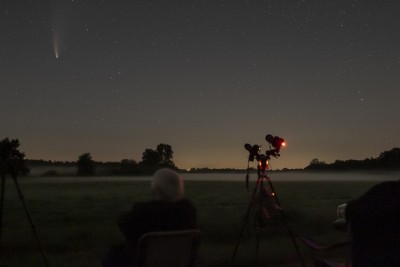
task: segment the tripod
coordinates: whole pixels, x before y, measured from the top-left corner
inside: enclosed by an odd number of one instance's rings
[[[260,236],[262,227],[265,223],[265,219],[271,219],[280,214],[284,224],[288,232],[303,267],[305,266],[305,264],[298,247],[293,233],[289,227],[284,213],[281,207],[276,193],[270,178],[267,174],[269,156],[267,152],[267,155],[257,155],[258,165],[257,170],[258,178],[250,201],[247,208],[245,219],[240,232],[240,235],[236,244],[232,257],[232,263],[237,252],[240,241],[248,223],[251,211],[255,205],[256,213],[255,211],[256,242],[255,265],[257,267],[258,265]],[[248,188],[249,172],[249,167],[248,165],[246,179],[246,185]],[[249,157],[249,161],[251,161],[251,157]]]
[[[18,159],[7,159],[0,162],[1,180],[1,185],[0,208],[0,254],[2,251],[2,246],[1,239],[2,241],[3,219],[3,213],[4,201],[5,187],[6,173],[10,173],[15,185],[20,199],[22,203],[33,233],[42,256],[46,266],[49,267],[48,262],[38,236],[27,206],[24,200],[24,197],[18,183],[17,179],[17,175],[16,164],[18,164]]]

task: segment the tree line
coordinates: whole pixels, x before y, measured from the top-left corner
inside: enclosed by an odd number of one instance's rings
[[[146,148],[142,155],[142,159],[140,162],[130,159],[124,159],[119,162],[107,162],[103,163],[94,161],[90,153],[84,153],[79,156],[77,162],[77,175],[82,176],[87,176],[94,175],[97,167],[101,166],[106,167],[110,170],[109,174],[114,175],[139,175],[152,174],[158,169],[166,167],[174,169],[178,169],[175,165],[173,158],[173,150],[171,145],[162,143],[157,145],[156,149],[152,149]]]
[[[367,158],[363,160],[336,160],[335,162],[328,164],[316,158],[312,160],[309,165],[304,168],[306,170],[400,170],[400,148],[394,148],[387,151],[382,152],[378,157],[374,158]]]
[[[91,153],[84,153],[78,156],[77,160],[72,162],[66,161],[35,160],[25,159],[25,153],[19,151],[20,144],[18,139],[12,139],[6,138],[0,141],[0,158],[2,166],[9,173],[11,169],[16,171],[16,174],[23,175],[29,174],[30,167],[77,167],[76,175],[81,176],[91,176],[96,174],[96,169],[102,168],[108,171],[107,175],[145,175],[154,173],[157,169],[165,167],[177,169],[173,160],[173,150],[171,145],[162,143],[158,145],[155,149],[146,148],[142,155],[141,161],[138,162],[132,159],[124,159],[119,162],[98,162],[93,159]],[[57,176],[57,171],[50,169],[43,175],[52,176]]]

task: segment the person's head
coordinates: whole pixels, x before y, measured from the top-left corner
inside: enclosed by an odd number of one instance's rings
[[[155,172],[153,176],[152,186],[156,199],[173,202],[183,197],[184,195],[184,188],[183,179],[176,171],[166,168],[162,168]]]

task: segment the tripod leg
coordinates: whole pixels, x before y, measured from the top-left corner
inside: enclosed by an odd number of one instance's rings
[[[40,241],[38,236],[30,214],[26,204],[24,200],[24,197],[20,188],[17,180],[17,176],[15,172],[15,170],[11,170],[12,177],[16,186],[19,197],[22,203],[27,217],[30,224],[31,228],[36,240],[42,255],[44,261],[46,266],[49,266],[47,259]]]
[[[250,216],[250,212],[253,205],[253,201],[259,186],[260,186],[260,182],[258,178],[257,182],[257,186],[254,188],[250,202],[249,202],[245,217],[244,224],[243,222],[242,228],[233,253],[231,260],[233,262],[235,256],[240,242],[244,231],[245,229]],[[247,176],[246,177],[247,179]]]
[[[5,184],[5,170],[4,166],[1,166],[1,187],[0,212],[0,253],[2,249],[2,242],[1,244],[2,238],[3,218],[3,210],[4,202]]]
[[[296,251],[301,262],[303,267],[305,267],[305,263],[303,258],[301,254],[294,236],[293,232],[289,227],[286,217],[282,209],[280,209],[280,213],[282,217],[286,228],[289,234]],[[274,195],[276,202],[276,203],[280,208],[281,206],[279,200],[274,188],[270,179],[268,179],[268,182],[271,189]]]
[[[251,208],[252,204],[252,202],[250,201],[247,209],[245,219],[242,226],[239,237],[235,246],[233,254],[231,260],[233,262],[235,256],[240,242],[245,229],[248,221]]]
[[[256,247],[255,262],[255,267],[258,267],[259,259],[259,251],[260,235],[260,230],[258,226],[257,225],[256,242]]]

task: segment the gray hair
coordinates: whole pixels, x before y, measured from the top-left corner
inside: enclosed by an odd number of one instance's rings
[[[174,202],[183,197],[184,193],[184,187],[183,180],[182,176],[175,171],[171,169],[166,168],[162,168],[155,172],[153,176],[153,180],[151,185],[157,199]]]

